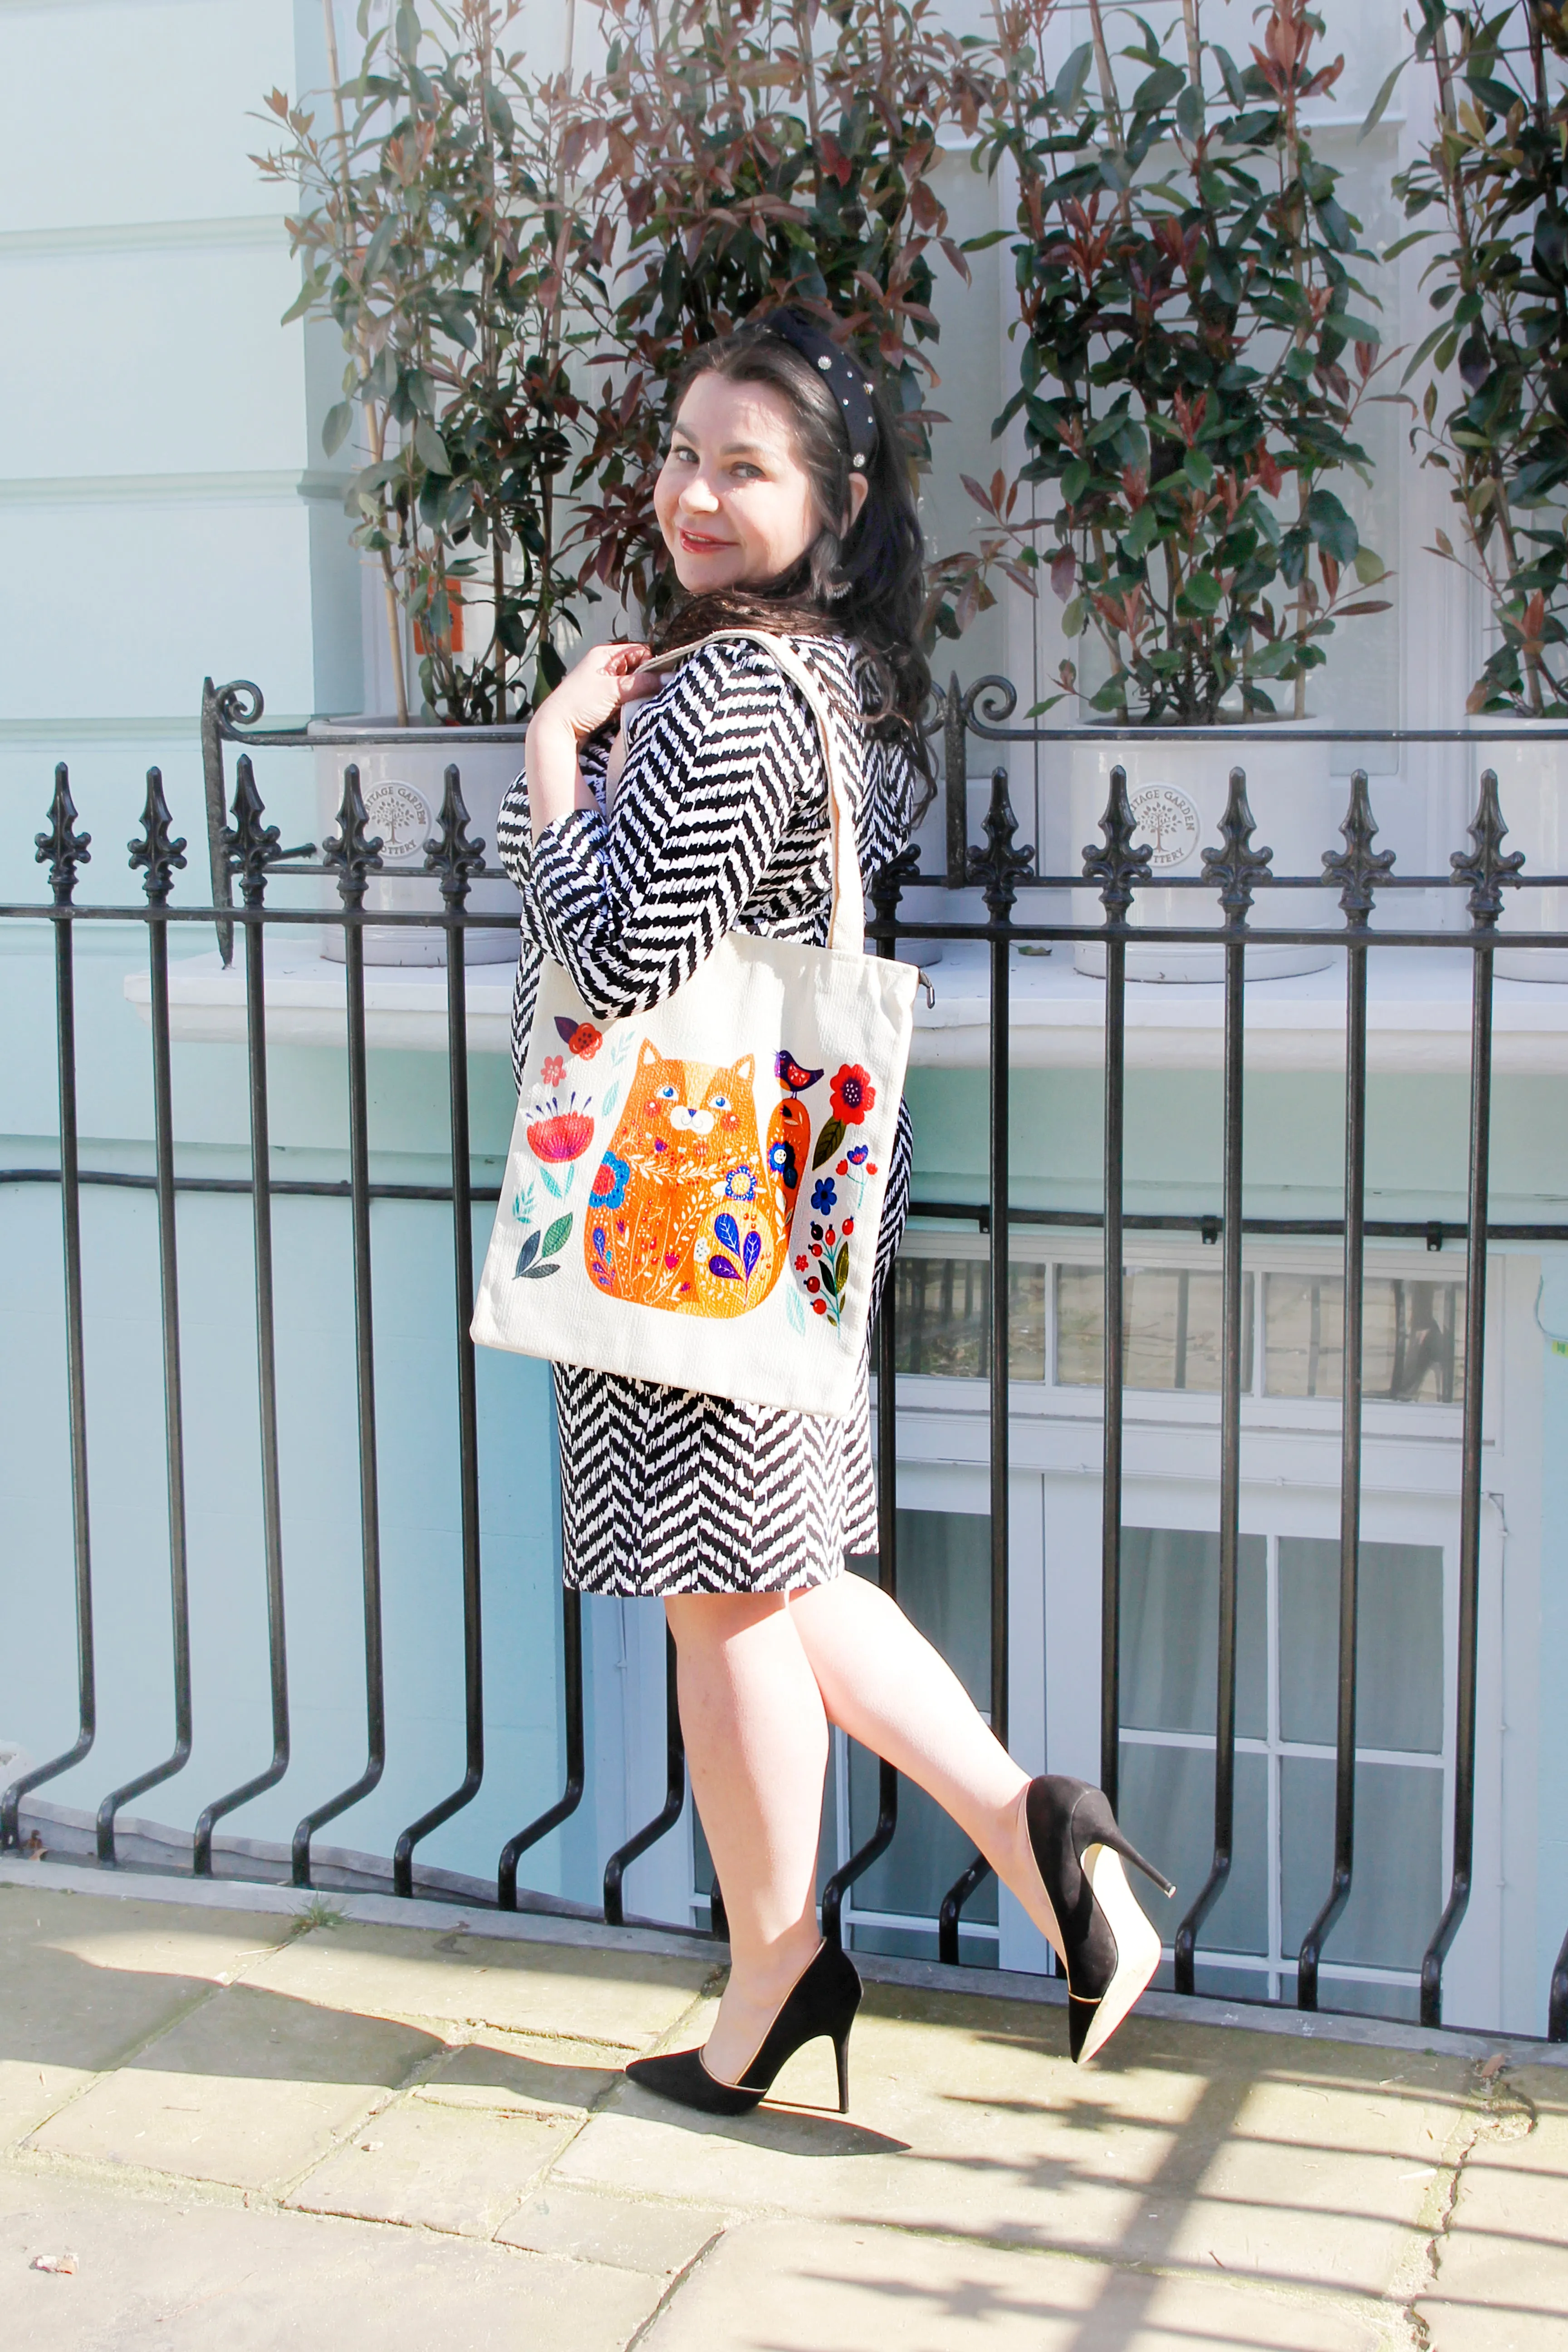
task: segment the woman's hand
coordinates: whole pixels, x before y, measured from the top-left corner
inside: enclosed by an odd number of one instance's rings
[[[619,642],[590,648],[552,693],[536,709],[527,731],[526,756],[531,835],[536,842],[546,828],[575,808],[589,808],[595,803],[577,765],[579,746],[623,706],[653,691],[659,682],[658,673],[641,672],[650,650],[646,644]]]
[[[625,702],[649,693],[657,682],[655,676],[639,684],[639,673],[651,650],[645,643],[616,642],[592,647],[577,662],[555,689],[537,707],[531,728],[544,720],[552,729],[570,730],[574,743],[581,744],[619,709]]]

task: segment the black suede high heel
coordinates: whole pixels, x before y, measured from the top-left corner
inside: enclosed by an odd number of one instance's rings
[[[795,1985],[737,2084],[723,2083],[709,2071],[698,2048],[629,2061],[625,2072],[643,2087],[701,2113],[732,2116],[751,2112],[761,2101],[789,2058],[808,2042],[825,2035],[834,2041],[840,2113],[848,2112],[848,2036],[863,1990],[856,1969],[840,1948],[825,1941]]]
[[[1048,1775],[1034,1779],[1026,1791],[1026,1818],[1032,1851],[1060,1935],[1068,1972],[1070,2053],[1075,2063],[1086,2063],[1104,2046],[1152,1977],[1161,1958],[1161,1939],[1138,1906],[1121,1866],[1121,1858],[1132,1864],[1170,1896],[1174,1886],[1124,1838],[1102,1790],[1067,1776]]]

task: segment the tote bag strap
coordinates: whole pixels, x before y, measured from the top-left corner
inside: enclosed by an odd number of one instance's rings
[[[834,950],[864,953],[865,906],[853,808],[844,778],[831,717],[822,688],[793,646],[776,635],[758,629],[734,628],[717,631],[663,655],[652,656],[642,667],[656,668],[673,665],[706,645],[728,639],[741,639],[762,646],[795,685],[814,714],[824,751],[829,788],[829,835],[832,883],[828,947]]]

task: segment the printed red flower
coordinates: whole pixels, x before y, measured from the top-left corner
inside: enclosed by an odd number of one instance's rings
[[[820,1290],[820,1282],[816,1276],[809,1278],[805,1286],[808,1293],[815,1294]]]
[[[843,1236],[847,1237],[852,1234],[854,1231],[854,1217],[847,1217],[843,1222],[841,1228],[841,1233]]]
[[[847,1176],[849,1164],[847,1159],[839,1160],[837,1164],[835,1172],[840,1176]]]
[[[558,1087],[563,1083],[564,1076],[564,1062],[560,1055],[546,1056],[541,1066],[542,1077],[544,1086]]]
[[[795,1260],[795,1270],[798,1273],[805,1271],[809,1262],[805,1255],[802,1254],[796,1256]]]
[[[594,1134],[594,1120],[583,1112],[570,1111],[534,1120],[526,1129],[528,1144],[537,1160],[552,1164],[574,1160],[588,1148]]]
[[[868,1163],[867,1167],[867,1177],[873,1177],[879,1172],[877,1163]]]
[[[591,1059],[597,1052],[603,1041],[602,1033],[591,1023],[574,1024],[565,1016],[556,1016],[556,1028],[571,1054],[582,1059]]]
[[[812,1300],[813,1309],[816,1314],[823,1315],[826,1314],[826,1303],[819,1297]]]
[[[831,1081],[831,1097],[834,1116],[847,1125],[859,1125],[877,1100],[877,1095],[868,1072],[860,1066],[843,1066]]]

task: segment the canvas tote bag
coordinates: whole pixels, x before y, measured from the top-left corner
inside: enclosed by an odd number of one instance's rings
[[[729,1398],[841,1419],[850,1412],[866,1339],[878,1234],[910,1040],[916,969],[864,952],[864,902],[852,810],[821,688],[792,646],[763,632],[724,630],[761,645],[803,693],[816,718],[828,772],[833,897],[826,949],[730,932],[667,1002],[619,1019],[597,1020],[554,961],[544,959],[504,1182],[471,1328],[478,1344]]]

